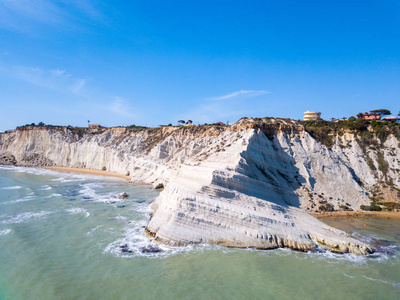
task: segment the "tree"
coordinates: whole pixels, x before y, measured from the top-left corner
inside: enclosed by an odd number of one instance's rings
[[[183,120],[179,120],[177,121],[179,125],[180,123],[181,125],[185,124],[185,121]]]
[[[400,110],[398,115],[399,117],[400,115]]]
[[[45,126],[45,123],[41,122],[40,123],[39,121],[38,126]]]
[[[351,122],[357,121],[355,120],[357,119],[353,116],[352,116],[347,120]]]
[[[371,112],[380,113],[383,115],[389,115],[391,114],[390,110],[384,109],[378,109],[376,110],[371,110]]]
[[[185,123],[188,124],[192,124],[194,122],[191,120],[189,120]]]
[[[363,113],[358,113],[357,116],[360,120],[363,116]]]

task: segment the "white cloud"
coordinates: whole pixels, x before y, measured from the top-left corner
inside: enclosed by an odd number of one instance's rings
[[[217,102],[212,102],[204,103],[194,108],[186,113],[178,115],[178,119],[190,119],[194,121],[194,123],[211,123],[219,121],[226,123],[228,119],[231,122],[237,120],[234,118],[245,116],[251,112],[244,108],[240,105],[227,105],[227,103],[223,101],[219,101]]]
[[[115,96],[109,106],[109,110],[115,114],[122,117],[129,118],[135,118],[135,116],[131,111],[131,109],[128,101],[125,99],[121,97]]]
[[[213,100],[225,100],[234,98],[245,97],[247,98],[254,97],[266,94],[269,94],[269,92],[264,90],[240,90],[232,93],[217,97],[210,98]]]
[[[84,89],[86,81],[85,79],[76,79],[74,84],[71,86],[70,87],[70,91],[76,94],[80,93]]]
[[[4,28],[23,31],[31,31],[33,24],[43,24],[49,26],[62,26],[62,28],[66,28],[66,26],[75,26],[73,24],[80,20],[84,20],[88,18],[97,19],[103,16],[98,9],[94,6],[90,0],[76,0],[69,1],[63,0],[59,1],[43,0],[2,0],[0,3],[0,26]]]
[[[228,121],[233,122],[244,116],[253,116],[259,113],[255,108],[257,105],[250,106],[245,104],[244,101],[223,101],[226,100],[232,100],[246,98],[251,98],[271,93],[265,90],[240,90],[235,92],[221,96],[205,99],[205,101],[187,112],[178,116],[182,119],[191,119],[196,123],[210,123],[220,121],[224,123]],[[264,102],[263,98],[259,98],[251,100],[255,103],[260,103]]]
[[[44,88],[55,90],[59,90],[76,94],[78,94],[82,92],[85,86],[86,80],[81,78],[76,78],[71,75],[64,70],[57,69],[53,70],[44,70],[40,68],[25,67],[21,66],[17,66],[15,67],[11,67],[10,74],[19,79]]]
[[[60,76],[64,74],[65,74],[65,70],[61,70],[57,69],[55,70],[50,70],[50,73],[55,76]]]

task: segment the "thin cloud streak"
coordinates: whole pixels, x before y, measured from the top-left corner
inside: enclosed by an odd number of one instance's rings
[[[109,110],[115,114],[121,117],[133,119],[135,118],[135,116],[131,111],[131,109],[129,105],[129,102],[125,99],[124,98],[115,96],[109,106]]]
[[[216,102],[218,101],[202,104],[187,112],[178,116],[178,119],[192,119],[195,124],[206,123],[211,123],[219,121],[226,123],[228,119],[230,122],[235,121],[237,116],[245,116],[251,112],[246,110],[245,110],[239,105],[227,105],[227,103],[223,101]]]
[[[25,67],[21,66],[15,66],[17,67],[12,67],[10,73],[15,77],[26,82],[48,89],[61,91],[68,92],[75,94],[80,94],[84,90],[85,86],[86,80],[81,78],[75,78],[64,70],[62,69],[48,70],[44,70],[40,68]]]
[[[266,94],[267,94],[271,93],[265,90],[240,90],[229,94],[217,97],[211,98],[213,100],[225,100],[234,98],[245,97],[247,98],[254,97]]]
[[[49,26],[61,26],[65,29],[65,26],[75,26],[71,25],[80,19],[84,20],[88,17],[92,19],[99,19],[103,17],[100,11],[93,6],[92,2],[87,0],[73,1],[62,1],[56,2],[48,0],[3,0],[0,4],[0,27],[6,28],[11,30],[26,31],[31,31],[34,24],[41,24]]]

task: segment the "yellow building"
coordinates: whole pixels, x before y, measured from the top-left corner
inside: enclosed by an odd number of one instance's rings
[[[303,113],[305,114],[304,115],[303,120],[308,121],[312,121],[321,119],[321,112],[315,112],[307,111]]]

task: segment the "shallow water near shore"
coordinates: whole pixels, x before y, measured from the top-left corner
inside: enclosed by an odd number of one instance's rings
[[[213,246],[194,246],[179,248],[160,246],[162,251],[158,253],[141,252],[153,242],[144,235],[143,227],[149,222],[149,204],[160,192],[143,185],[136,186],[119,179],[56,172],[47,170],[15,167],[0,167],[0,299],[228,299],[291,299],[295,298],[328,299],[397,299],[400,293],[400,220],[378,218],[358,219],[325,219],[326,223],[351,233],[357,238],[373,243],[380,251],[368,257],[327,253],[302,253],[284,249],[266,251],[224,248]],[[124,191],[131,196],[127,199],[117,199],[117,195]]]

